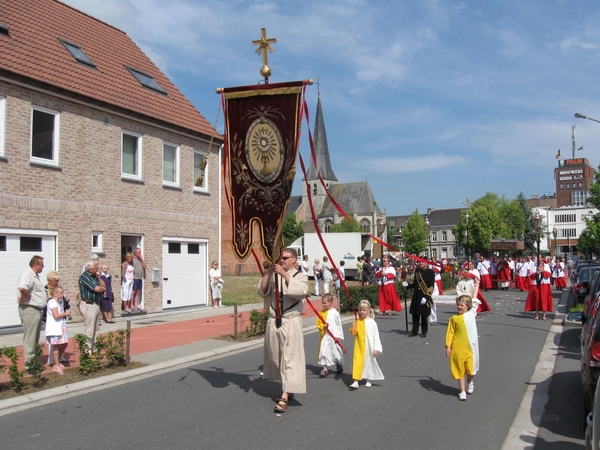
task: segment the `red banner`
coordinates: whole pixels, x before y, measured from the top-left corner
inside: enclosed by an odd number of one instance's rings
[[[228,178],[230,201],[232,211],[233,253],[242,262],[250,253],[254,237],[254,226],[258,227],[261,245],[265,258],[270,261],[278,261],[283,245],[282,228],[295,174],[299,140],[302,98],[304,81],[229,88],[224,89],[225,128],[227,151]]]

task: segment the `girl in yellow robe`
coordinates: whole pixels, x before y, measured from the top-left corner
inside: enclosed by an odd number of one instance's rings
[[[474,390],[474,384],[473,380],[474,376],[479,370],[479,357],[477,328],[475,318],[477,314],[478,299],[474,299],[468,294],[457,296],[456,303],[458,314],[450,318],[447,330],[445,345],[447,355],[450,359],[450,370],[453,378],[458,381],[460,391],[459,398],[462,402],[467,399],[467,393],[472,394]]]
[[[382,352],[382,348],[377,325],[374,319],[374,313],[368,300],[361,300],[358,307],[358,320],[355,319],[350,330],[351,334],[355,336],[352,377],[354,381],[349,387],[357,390],[360,380],[366,379],[365,387],[372,387],[370,380],[384,380],[383,374],[377,363],[376,356]]]

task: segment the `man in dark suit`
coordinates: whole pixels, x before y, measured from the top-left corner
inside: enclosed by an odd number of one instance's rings
[[[435,274],[433,270],[428,267],[428,262],[423,259],[419,259],[417,268],[415,271],[413,282],[404,287],[407,288],[413,288],[413,293],[409,311],[412,316],[412,330],[407,336],[412,337],[417,336],[418,332],[419,322],[421,322],[422,338],[427,337],[428,327],[428,317],[431,312],[433,287],[435,283]]]

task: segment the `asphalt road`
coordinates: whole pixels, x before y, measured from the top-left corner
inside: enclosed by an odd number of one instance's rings
[[[451,378],[444,343],[447,321],[456,309],[450,305],[438,305],[440,322],[432,327],[427,338],[405,336],[404,312],[394,316],[377,318],[384,351],[377,359],[387,379],[349,392],[353,339],[347,332],[345,345],[348,350],[345,374],[318,379],[320,368],[316,365],[318,334],[306,334],[308,393],[296,396],[285,414],[273,414],[274,398],[280,394],[279,384],[261,379],[262,348],[257,348],[132,382],[3,416],[0,422],[2,449],[98,449],[102,448],[135,449],[305,449],[403,448],[410,449],[500,449],[520,405],[547,336],[552,321],[532,320],[532,315],[523,313],[525,293],[494,291],[486,294],[495,313],[478,316],[480,351],[480,372],[475,379],[475,391],[466,402],[458,401],[458,383]],[[579,417],[571,417],[563,429],[555,424],[564,421],[558,402],[542,418],[541,438],[548,448],[581,448],[583,433]],[[557,345],[563,345],[557,365],[560,372],[551,386],[563,393],[566,384],[580,383],[573,368],[577,338],[570,332],[564,333]],[[536,441],[523,436],[522,448],[532,448]],[[573,399],[566,394],[561,401]]]

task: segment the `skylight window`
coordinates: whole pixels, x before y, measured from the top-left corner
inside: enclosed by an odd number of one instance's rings
[[[126,66],[130,72],[143,86],[147,88],[166,95],[167,93],[158,83],[153,77],[147,74],[132,68]]]
[[[95,64],[92,61],[78,45],[71,43],[61,39],[58,39],[63,45],[75,59],[79,62],[91,67],[95,68]]]
[[[9,31],[8,27],[1,22],[0,23],[0,34],[2,35],[9,36]]]

